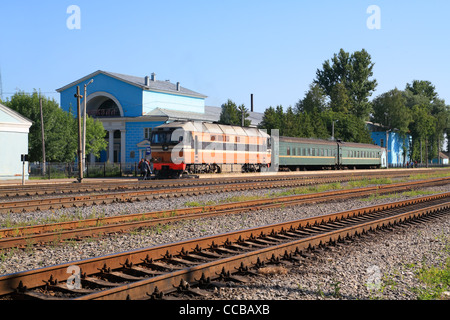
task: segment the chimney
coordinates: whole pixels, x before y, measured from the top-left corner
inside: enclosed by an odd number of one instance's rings
[[[253,95],[252,93],[251,96],[251,112],[254,112]]]
[[[151,81],[156,81],[156,75],[157,74],[153,73],[151,75]]]
[[[181,86],[180,88],[180,82],[177,82],[176,88],[178,92],[179,91],[180,91]]]
[[[145,78],[145,84],[146,86],[150,86],[150,78],[151,77],[147,76]]]

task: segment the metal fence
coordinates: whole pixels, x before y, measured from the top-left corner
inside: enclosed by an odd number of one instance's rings
[[[79,177],[79,169],[77,163],[46,163],[45,166],[41,163],[29,163],[29,177],[32,179],[56,179],[75,178]],[[129,163],[125,164],[117,163],[86,163],[86,167],[83,173],[83,177],[88,178],[117,177],[135,177],[139,175],[137,163]]]

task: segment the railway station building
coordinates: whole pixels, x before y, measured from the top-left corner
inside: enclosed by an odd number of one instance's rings
[[[131,163],[138,162],[144,156],[149,143],[149,139],[152,129],[164,123],[176,114],[177,117],[200,120],[209,120],[205,112],[205,95],[185,88],[179,83],[157,80],[155,73],[145,77],[138,77],[99,70],[56,90],[60,93],[60,104],[62,109],[77,114],[77,100],[75,96],[78,85],[80,89],[80,94],[84,96],[84,85],[87,84],[86,113],[90,116],[102,122],[107,133],[108,149],[102,153],[99,159],[95,159],[92,155],[88,155],[88,161],[123,163]],[[85,101],[81,100],[81,109]]]
[[[80,89],[80,94],[84,96],[84,85],[87,84],[87,114],[92,117],[102,122],[107,134],[108,148],[97,159],[89,154],[87,161],[94,162],[135,163],[145,156],[147,149],[150,145],[149,140],[152,130],[156,127],[170,121],[197,121],[214,122],[219,120],[221,107],[210,107],[205,105],[206,95],[193,91],[182,86],[180,82],[172,83],[167,80],[159,81],[154,73],[144,78],[99,70],[56,90],[60,93],[60,104],[62,109],[77,114],[77,100],[75,96],[78,85]],[[252,126],[256,127],[262,119],[262,113],[249,112]],[[81,101],[81,109],[84,105],[84,97]]]
[[[21,155],[28,154],[28,136],[32,121],[31,121],[13,110],[1,104],[0,105],[0,176],[0,180],[11,180],[22,179],[23,163],[21,160]],[[26,169],[25,172],[25,180],[28,180],[28,170]],[[28,163],[25,163],[25,167],[28,168]]]

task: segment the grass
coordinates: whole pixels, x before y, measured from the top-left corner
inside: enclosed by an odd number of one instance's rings
[[[394,193],[381,195],[377,193],[378,194],[372,194],[368,197],[360,200],[363,201],[369,202],[374,200],[389,199],[393,199],[398,198],[404,196],[414,197],[417,196],[422,196],[434,194],[436,192],[430,191],[417,190],[413,190],[411,191],[407,191],[400,193]]]
[[[429,179],[429,178],[444,177],[450,176],[450,171],[448,172],[429,174],[421,174],[413,175],[406,179],[398,180],[394,181],[389,178],[367,178],[360,180],[353,180],[348,182],[347,185],[343,185],[339,182],[294,188],[277,192],[271,192],[259,195],[249,196],[237,196],[229,197],[219,201],[210,201],[206,202],[192,201],[183,204],[187,207],[199,207],[226,203],[248,201],[255,200],[268,199],[278,197],[283,197],[296,195],[316,193],[335,190],[342,190],[354,188],[366,187],[370,185],[382,185],[391,184],[395,182],[404,182],[408,180]],[[435,192],[429,191],[424,191],[417,190],[400,193],[402,194],[387,194],[383,195],[375,194],[361,200],[365,201],[369,201],[377,199],[386,199],[395,198],[401,196],[416,196],[433,194]]]
[[[365,179],[359,180],[353,180],[348,182],[348,186],[352,187],[350,188],[366,187],[369,185],[376,185],[387,184],[391,184],[393,183],[392,179],[388,178],[374,178],[370,179],[366,178]]]
[[[420,269],[416,273],[417,277],[423,285],[422,287],[418,288],[414,288],[414,291],[418,293],[418,300],[431,300],[440,299],[444,291],[450,291],[450,257],[448,257],[445,262],[437,266],[432,266],[422,265]]]

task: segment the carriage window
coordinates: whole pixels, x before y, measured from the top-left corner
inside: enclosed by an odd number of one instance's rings
[[[290,155],[290,147],[287,147],[287,155]]]
[[[296,148],[292,148],[292,153],[295,157],[296,153]]]

